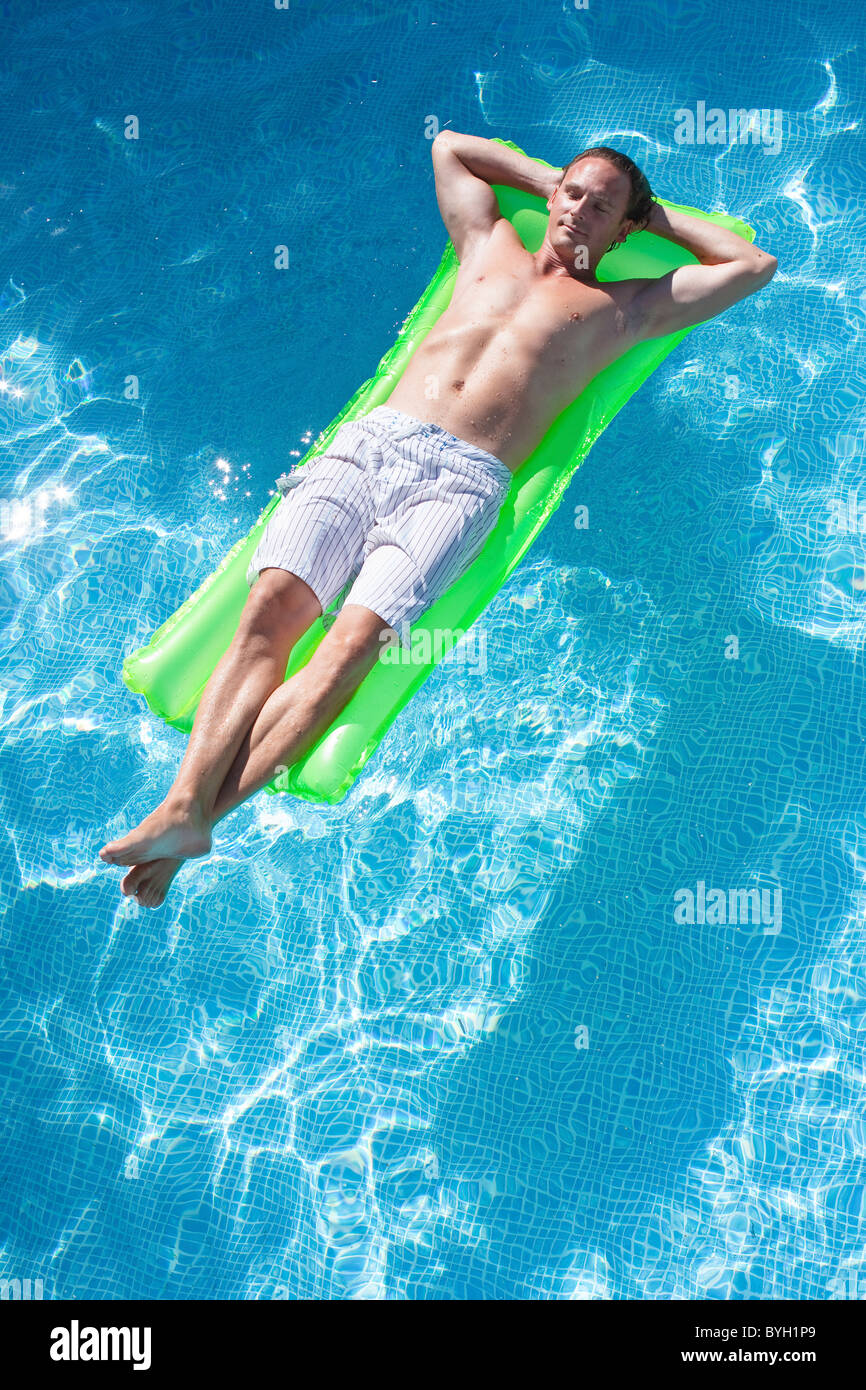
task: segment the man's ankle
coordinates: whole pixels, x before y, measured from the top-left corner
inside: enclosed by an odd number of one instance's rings
[[[200,789],[195,790],[176,783],[170,790],[165,799],[170,805],[186,819],[209,824],[212,817],[212,809],[207,802],[203,800]]]

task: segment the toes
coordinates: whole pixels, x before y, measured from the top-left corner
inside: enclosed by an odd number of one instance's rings
[[[142,867],[144,872],[140,881],[138,889],[137,896],[142,905],[148,906],[153,892],[153,871],[151,866],[145,864]]]
[[[130,850],[128,842],[128,837],[124,837],[120,840],[106,843],[99,852],[100,857],[106,862],[116,863],[129,856]]]
[[[134,896],[140,906],[152,906],[155,889],[153,881],[153,867],[148,863],[143,863],[135,866],[124,878],[121,883],[121,890],[125,895]]]
[[[132,867],[140,860],[141,856],[133,851],[123,849],[116,847],[110,849],[106,847],[98,853],[104,862],[120,867],[125,866]]]
[[[126,895],[136,894],[142,879],[146,875],[147,865],[137,865],[121,880],[121,891]]]
[[[157,873],[146,874],[139,883],[135,896],[140,905],[149,908],[159,907],[165,899],[167,886],[160,879]],[[142,869],[146,871],[149,866],[143,864]]]
[[[157,862],[144,862],[138,865],[122,880],[121,887],[124,893],[133,895],[140,906],[154,908],[161,906],[166,898],[168,888],[180,867],[182,861],[165,859]]]

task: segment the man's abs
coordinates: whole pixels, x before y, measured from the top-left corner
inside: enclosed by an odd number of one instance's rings
[[[539,277],[533,257],[494,235],[482,251],[461,266],[451,303],[415,351],[387,404],[436,425],[497,456],[514,472],[532,452],[556,416],[579,395],[589,380],[626,348],[623,317],[607,286],[597,288],[569,278]]]

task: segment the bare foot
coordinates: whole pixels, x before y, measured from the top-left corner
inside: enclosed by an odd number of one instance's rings
[[[106,844],[98,853],[105,862],[125,866],[132,866],[152,862],[157,859],[198,857],[208,853],[211,847],[211,827],[200,811],[185,804],[172,802],[167,798],[131,832],[120,839]]]
[[[141,906],[156,908],[164,902],[169,885],[184,862],[183,858],[173,858],[168,857],[137,865],[121,881],[121,891],[128,896],[134,896]]]

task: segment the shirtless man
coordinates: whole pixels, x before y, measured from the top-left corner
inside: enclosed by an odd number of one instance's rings
[[[706,321],[765,285],[775,273],[777,259],[725,229],[656,204],[643,174],[627,157],[602,146],[581,154],[562,170],[553,170],[493,141],[446,130],[434,139],[432,150],[438,205],[460,263],[451,303],[416,349],[386,406],[340,428],[326,454],[304,466],[273,513],[247,573],[251,589],[231,645],[217,666],[202,696],[178,776],[163,802],[132,831],[99,851],[104,862],[131,867],[120,887],[144,906],[158,907],[182,861],[210,851],[212,826],[305,753],[333,721],[389,642],[395,640],[472,563],[494,525],[512,477],[559,415],[598,372],[634,344]],[[657,278],[600,283],[594,272],[603,255],[641,226],[688,249],[699,260]],[[544,196],[550,217],[541,248],[531,255],[498,207],[493,182]],[[353,579],[348,597],[307,665],[285,682],[289,653],[299,638]]]

